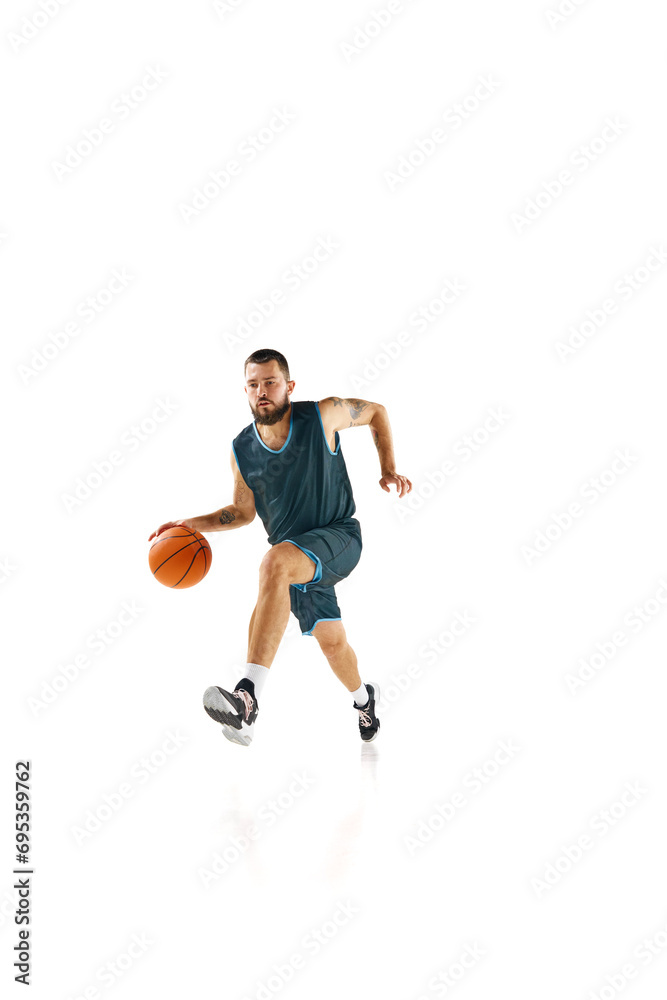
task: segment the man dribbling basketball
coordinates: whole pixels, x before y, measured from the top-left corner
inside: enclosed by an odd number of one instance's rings
[[[202,532],[233,529],[250,523],[259,512],[271,546],[261,563],[258,601],[250,620],[246,669],[232,693],[213,685],[204,693],[204,707],[209,716],[221,724],[226,739],[247,746],[251,742],[263,687],[287,625],[290,610],[297,616],[303,635],[314,635],[337,677],[353,695],[362,741],[374,740],[381,724],[374,711],[379,692],[377,683],[363,684],[357,669],[357,657],[347,641],[335,593],[335,584],[349,575],[360,559],[362,542],[359,522],[353,516],[356,508],[337,432],[343,428],[369,425],[379,456],[382,476],[378,483],[386,492],[393,483],[400,498],[412,490],[411,481],[395,472],[391,429],[384,405],[363,400],[329,397],[320,401],[290,401],[295,384],[283,355],[271,348],[256,351],[245,361],[246,391],[254,420],[233,441],[231,459],[234,482],[233,503],[212,514],[164,523],[150,538],[177,524]]]

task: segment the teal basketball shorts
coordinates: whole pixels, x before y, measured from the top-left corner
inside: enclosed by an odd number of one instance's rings
[[[290,584],[291,610],[298,620],[303,635],[311,635],[316,624],[321,621],[341,620],[341,615],[335,592],[335,585],[351,573],[358,563],[361,555],[362,543],[360,524],[355,518],[345,518],[320,528],[316,528],[282,541],[293,543],[314,561],[316,569],[313,579],[306,584]]]

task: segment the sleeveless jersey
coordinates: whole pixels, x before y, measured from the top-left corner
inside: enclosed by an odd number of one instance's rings
[[[314,401],[291,402],[290,426],[287,439],[280,450],[270,449],[261,439],[254,420],[233,441],[233,449],[240,472],[248,487],[253,491],[256,510],[264,525],[271,545],[291,537],[353,515],[356,509],[351,486],[340,445],[339,434],[335,432],[336,451],[332,452],[326,439],[318,403]]]

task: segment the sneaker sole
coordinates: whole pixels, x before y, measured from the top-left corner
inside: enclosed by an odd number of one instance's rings
[[[252,741],[252,734],[248,732],[244,734],[242,730],[244,723],[242,723],[241,730],[237,729],[231,722],[232,718],[239,720],[238,715],[233,704],[227,700],[218,687],[212,686],[206,689],[203,698],[203,703],[205,710],[210,717],[221,725],[223,734],[229,741],[248,747]],[[246,726],[246,730],[250,728]]]
[[[223,724],[221,728],[224,736],[231,742],[248,747],[252,741],[252,735],[250,734],[244,736],[243,734],[229,726]]]

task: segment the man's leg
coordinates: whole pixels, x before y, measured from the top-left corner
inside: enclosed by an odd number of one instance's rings
[[[254,627],[254,623],[256,618],[256,606],[252,614],[249,625],[248,634],[248,646],[250,646],[252,640],[252,636]]]
[[[265,556],[260,567],[260,580],[258,601],[251,617],[249,628],[248,660],[243,676],[231,693],[217,686],[208,687],[204,694],[204,707],[209,716],[221,724],[223,733],[228,740],[247,746],[251,743],[253,727],[259,708],[258,700],[261,695],[261,689],[284,633],[291,608],[289,587],[291,583],[309,583],[315,575],[317,566],[301,549],[287,541],[273,546]]]
[[[291,583],[308,583],[313,579],[316,569],[315,563],[297,546],[289,542],[281,542],[273,546],[266,554],[260,566],[259,596],[250,623],[247,662],[270,667],[274,659],[286,628],[291,608],[289,587]]]
[[[317,639],[321,649],[335,674],[350,692],[356,691],[362,683],[358,670],[358,661],[354,651],[348,642],[342,621],[321,621],[314,628],[312,634]]]
[[[374,740],[380,727],[380,722],[375,713],[375,703],[379,696],[379,687],[376,682],[366,685],[362,681],[358,671],[357,657],[347,640],[345,630],[341,620],[335,621],[320,621],[312,631],[335,674],[354,696],[354,705],[359,712],[359,728],[362,741],[367,742]]]

